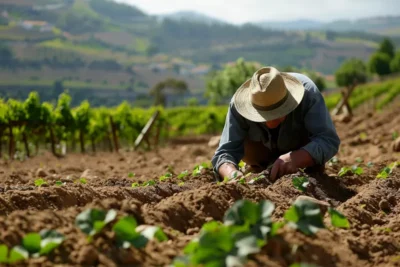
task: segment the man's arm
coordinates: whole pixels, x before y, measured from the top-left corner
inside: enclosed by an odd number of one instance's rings
[[[222,177],[230,177],[233,172],[238,170],[238,166],[239,161],[243,158],[244,154],[244,140],[247,134],[248,129],[248,125],[246,121],[243,117],[239,115],[234,106],[231,102],[227,115],[224,128],[221,137],[220,143],[212,159],[212,163],[214,168],[215,175]]]
[[[310,142],[302,148],[309,153],[316,165],[323,165],[337,153],[340,145],[340,141],[328,110],[325,104],[322,94],[318,91],[315,92],[310,92],[311,96],[308,104],[306,107],[304,119],[305,127],[310,134]]]

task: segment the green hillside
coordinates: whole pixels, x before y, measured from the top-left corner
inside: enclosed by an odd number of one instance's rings
[[[7,88],[8,83],[12,89],[19,82],[24,86],[32,82],[32,86],[49,85],[58,80],[64,81],[69,87],[84,90],[104,88],[126,91],[136,94],[148,94],[150,88],[163,78],[172,77],[186,81],[191,93],[201,94],[204,89],[204,80],[207,73],[241,57],[250,61],[256,61],[263,65],[272,65],[280,67],[291,66],[310,69],[327,74],[332,74],[346,58],[355,57],[367,60],[381,40],[383,35],[362,32],[286,31],[263,29],[255,25],[248,24],[240,26],[221,23],[214,24],[191,19],[187,16],[178,20],[165,18],[160,20],[143,12],[135,7],[108,0],[5,0],[0,2],[0,54],[5,57],[0,62],[0,69],[2,80],[2,88]],[[400,37],[393,37],[394,44],[400,45]],[[8,95],[13,95],[16,91],[5,89]],[[393,31],[393,27],[386,30]]]

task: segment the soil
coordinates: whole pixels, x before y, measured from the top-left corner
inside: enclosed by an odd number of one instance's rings
[[[337,163],[327,164],[326,174],[296,174],[283,177],[274,183],[246,184],[217,183],[211,171],[206,169],[198,176],[190,175],[194,166],[210,160],[215,149],[207,146],[208,138],[183,138],[153,152],[98,153],[94,155],[71,154],[60,160],[46,153],[25,161],[1,161],[0,167],[0,243],[11,247],[19,244],[26,233],[39,231],[43,229],[55,229],[66,236],[65,242],[49,255],[21,262],[22,266],[168,266],[190,240],[196,236],[204,223],[213,220],[222,220],[225,212],[236,200],[245,199],[256,201],[267,199],[275,203],[274,220],[281,220],[284,213],[298,196],[305,195],[327,202],[348,217],[351,225],[350,229],[338,229],[330,228],[319,231],[316,236],[311,237],[286,227],[280,230],[278,236],[271,239],[261,252],[250,257],[247,266],[288,266],[296,262],[305,262],[323,266],[400,266],[400,168],[395,169],[388,179],[377,179],[376,175],[387,164],[400,159],[399,153],[392,151],[393,133],[400,132],[400,108],[394,107],[389,111],[378,113],[366,113],[355,116],[350,123],[335,123],[342,141]],[[111,226],[107,226],[90,244],[85,235],[73,224],[78,213],[90,207],[116,210],[119,218],[125,215],[133,215],[140,224],[161,226],[170,240],[160,243],[152,241],[143,249],[121,249],[116,246]],[[304,194],[293,187],[291,177],[300,175],[307,175],[311,184]],[[362,175],[348,174],[338,178],[340,167],[356,165],[363,167],[364,171]],[[150,180],[157,180],[157,185],[131,188],[132,182],[142,183]],[[159,176],[172,172],[172,178],[158,183]],[[48,183],[39,187],[35,186],[34,181],[41,177]],[[178,173],[188,169],[189,175],[182,180],[177,178]],[[85,185],[78,180],[85,177]],[[63,185],[57,186],[55,181],[61,181]],[[328,226],[329,217],[325,217]]]

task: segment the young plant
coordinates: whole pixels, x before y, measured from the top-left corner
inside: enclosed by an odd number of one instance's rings
[[[182,172],[177,176],[177,178],[182,180],[186,177],[188,176],[188,171],[186,170]]]
[[[61,244],[65,239],[63,235],[53,230],[43,230],[39,233],[30,233],[24,236],[23,240],[21,245],[13,247],[10,251],[6,245],[0,245],[0,263],[7,264],[13,264],[19,261],[27,259],[30,257],[37,257],[49,254]]]
[[[363,161],[364,160],[360,157],[358,157],[354,160],[358,163],[362,163]]]
[[[356,165],[355,165],[351,167],[342,167],[339,172],[338,175],[340,177],[341,177],[348,173],[349,172],[350,172],[357,175],[361,175],[363,172],[363,168],[359,167]]]
[[[135,177],[135,173],[131,172],[129,172],[128,175],[129,178],[134,178]]]
[[[319,205],[311,201],[307,200],[300,199],[295,201],[291,207],[285,212],[284,217],[289,227],[296,229],[307,235],[312,235],[316,233],[320,229],[325,228],[322,215],[320,211]]]
[[[331,223],[334,227],[341,228],[349,228],[350,226],[350,224],[347,218],[342,214],[338,211],[330,207],[328,208],[328,212],[330,215],[331,219]]]
[[[309,184],[309,179],[306,177],[294,177],[292,180],[294,187],[302,192],[304,192],[306,191]]]
[[[181,182],[177,185],[180,186],[182,186],[186,183],[182,182]]]
[[[82,212],[76,217],[75,222],[76,226],[83,232],[88,236],[88,241],[90,242],[94,236],[98,233],[109,223],[115,219],[117,214],[115,210],[109,210],[108,212],[101,210],[92,208],[94,209],[88,209]]]
[[[394,169],[397,168],[398,164],[398,162],[394,162],[390,164],[381,170],[381,171],[376,177],[381,179],[385,179],[389,177],[390,174],[392,174]]]
[[[132,183],[131,187],[133,188],[138,187],[140,187],[140,184],[136,182]]]
[[[192,174],[193,176],[197,176],[201,174],[201,171],[204,167],[202,165],[198,165],[194,167]]]
[[[161,182],[166,180],[172,178],[172,174],[171,173],[167,173],[164,175],[159,177],[159,181]]]
[[[35,186],[40,187],[43,185],[47,184],[47,182],[43,179],[41,178],[34,181]]]
[[[154,180],[150,180],[148,181],[143,183],[142,186],[151,186],[156,185],[156,182]]]
[[[248,184],[253,184],[262,179],[265,179],[266,177],[266,176],[262,174],[260,175],[259,176],[254,178],[250,181],[249,180]]]
[[[125,248],[129,248],[131,245],[137,248],[141,248],[145,247],[149,240],[156,239],[161,242],[169,239],[159,227],[153,226],[138,227],[137,221],[132,216],[127,216],[122,218],[115,223],[113,227],[113,230],[115,234],[118,246]]]
[[[66,184],[64,183],[63,182],[58,180],[58,181],[55,182],[56,187],[57,186],[62,186]]]
[[[241,184],[245,184],[246,182],[245,177],[241,177],[238,182]]]
[[[392,140],[396,140],[399,136],[399,132],[398,131],[394,131],[392,134]]]
[[[87,179],[82,177],[82,178],[79,179],[79,182],[82,184],[87,184]]]
[[[335,156],[328,161],[328,165],[331,166],[335,165],[339,163],[339,159]]]

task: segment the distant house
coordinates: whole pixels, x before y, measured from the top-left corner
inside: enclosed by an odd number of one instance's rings
[[[45,21],[30,21],[26,20],[20,22],[19,25],[26,30],[33,30],[35,29],[40,31],[41,32],[49,32],[53,30],[53,25],[52,25]]]

